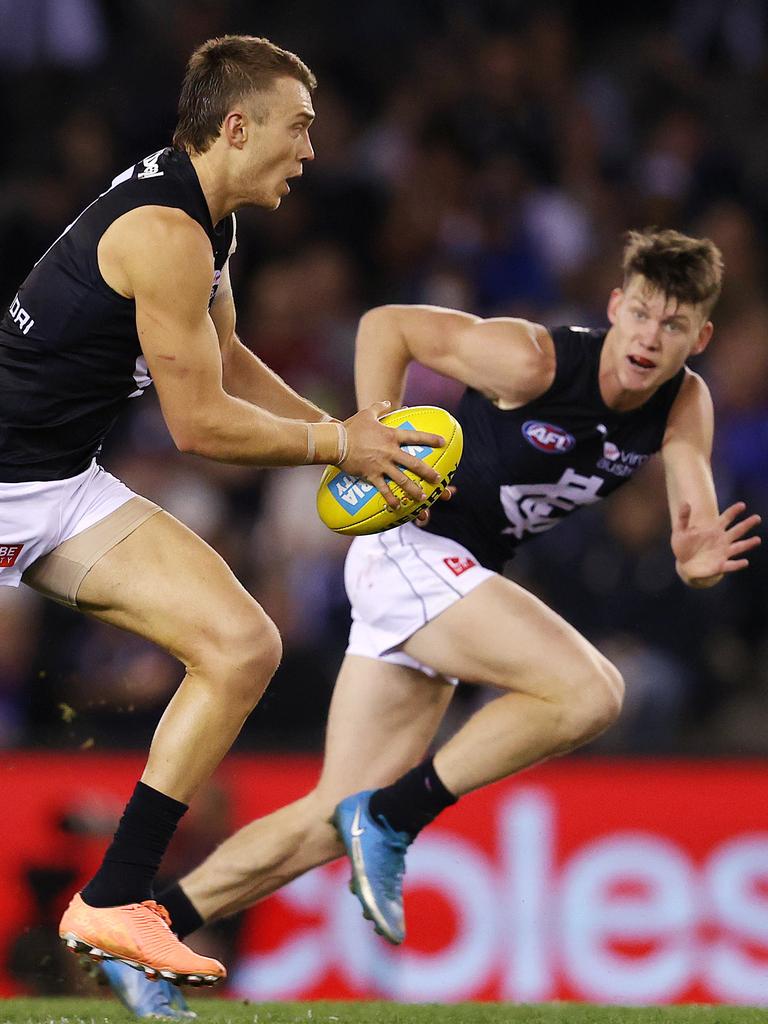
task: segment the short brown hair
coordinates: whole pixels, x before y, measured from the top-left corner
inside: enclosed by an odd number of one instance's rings
[[[178,108],[179,119],[173,138],[173,146],[204,153],[215,140],[225,117],[236,102],[251,94],[268,91],[276,78],[292,77],[303,83],[311,93],[316,87],[316,78],[309,68],[293,53],[280,48],[264,38],[238,35],[228,35],[206,41],[194,51],[188,63],[181,90]]]
[[[707,317],[717,301],[721,290],[724,265],[721,252],[710,239],[691,237],[671,229],[648,228],[643,231],[628,231],[622,261],[625,288],[633,275],[640,275],[663,294],[684,303],[701,306]]]

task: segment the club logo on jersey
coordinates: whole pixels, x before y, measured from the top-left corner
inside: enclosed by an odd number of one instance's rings
[[[376,488],[365,480],[345,474],[339,474],[326,485],[331,494],[341,507],[347,511],[349,515],[353,516],[362,508],[378,493]]]
[[[444,563],[451,572],[457,577],[478,564],[473,559],[469,557],[452,556],[443,559]]]
[[[512,535],[519,541],[527,535],[535,535],[553,528],[560,519],[582,507],[594,503],[600,499],[600,491],[605,482],[602,477],[595,475],[585,476],[568,467],[556,483],[504,485],[500,489],[500,500],[509,525],[501,532]]]
[[[575,445],[575,438],[561,427],[541,421],[530,420],[524,422],[521,429],[526,441],[538,450],[548,454],[564,454],[570,451]]]
[[[0,545],[0,568],[12,567],[15,563],[24,546],[25,545],[16,543],[17,544],[10,544]]]

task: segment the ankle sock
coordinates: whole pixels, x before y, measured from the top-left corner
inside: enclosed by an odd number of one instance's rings
[[[447,790],[435,770],[432,758],[428,758],[391,785],[375,791],[370,799],[369,810],[372,815],[385,821],[395,831],[408,833],[412,839],[444,809],[457,802],[457,798]]]
[[[93,907],[117,906],[153,898],[152,884],[163,856],[181,817],[187,809],[186,805],[138,781],[131,799],[125,809],[112,842],[97,873],[81,893],[84,902]]]
[[[165,907],[171,918],[171,929],[181,939],[195,931],[205,923],[203,919],[178,883],[174,883],[163,889],[157,896],[157,901]]]

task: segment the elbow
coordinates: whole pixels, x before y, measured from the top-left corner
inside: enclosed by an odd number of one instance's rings
[[[200,425],[190,418],[179,422],[168,422],[168,428],[173,442],[178,451],[184,454],[191,454],[210,457],[210,432],[202,429]]]

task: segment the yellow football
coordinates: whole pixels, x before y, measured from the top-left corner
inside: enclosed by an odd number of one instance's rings
[[[421,501],[407,497],[401,489],[391,482],[389,486],[401,502],[398,509],[393,509],[387,505],[382,494],[366,480],[347,474],[344,470],[334,466],[328,466],[323,475],[317,494],[317,512],[323,523],[338,534],[359,536],[382,532],[416,519],[420,511],[432,505],[451,481],[461,458],[463,447],[463,436],[460,424],[448,411],[433,406],[415,406],[388,413],[380,419],[383,424],[390,427],[439,434],[446,440],[445,447],[435,449],[418,445],[401,447],[440,472],[440,481],[435,484],[421,481],[426,498]],[[411,471],[405,473],[413,480],[418,479]]]

